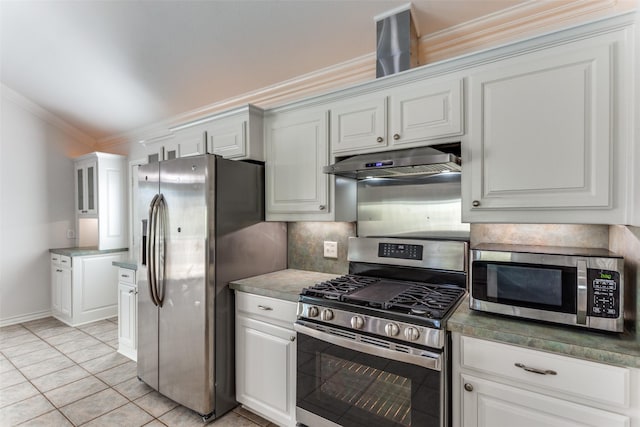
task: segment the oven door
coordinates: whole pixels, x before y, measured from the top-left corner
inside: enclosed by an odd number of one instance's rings
[[[416,348],[314,323],[299,320],[293,325],[297,333],[297,423],[312,427],[336,426],[353,427],[377,427],[398,426],[444,427],[447,418],[446,391],[446,363],[444,353],[437,350]]]

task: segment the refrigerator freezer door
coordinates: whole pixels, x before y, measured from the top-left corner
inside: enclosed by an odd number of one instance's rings
[[[152,302],[147,275],[148,260],[146,254],[146,246],[148,239],[149,209],[152,201],[159,191],[159,163],[146,164],[138,167],[138,202],[139,210],[136,224],[142,237],[142,241],[138,248],[139,253],[136,255],[138,259],[138,338],[137,371],[138,377],[151,387],[158,389],[158,307]]]
[[[157,291],[165,297],[159,312],[158,348],[159,352],[159,390],[161,394],[203,415],[207,415],[214,411],[213,396],[214,390],[213,363],[213,310],[207,302],[213,291],[213,281],[207,271],[210,265],[208,231],[214,227],[214,216],[209,208],[212,201],[215,176],[215,159],[211,156],[198,156],[162,162],[160,170],[160,191],[165,201],[166,235],[164,288]]]

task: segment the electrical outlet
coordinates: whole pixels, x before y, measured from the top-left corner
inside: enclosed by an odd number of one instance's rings
[[[75,239],[75,231],[72,229],[68,229],[66,233],[67,239]]]
[[[338,244],[337,242],[329,241],[324,241],[324,257],[327,258],[338,258]]]

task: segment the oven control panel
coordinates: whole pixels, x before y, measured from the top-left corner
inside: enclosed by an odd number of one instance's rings
[[[415,260],[423,260],[423,245],[391,243],[379,243],[378,248],[378,257],[385,258],[393,258]]]

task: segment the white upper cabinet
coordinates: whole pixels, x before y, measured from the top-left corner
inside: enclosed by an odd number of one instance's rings
[[[77,229],[80,246],[96,246],[100,249],[117,249],[127,247],[127,191],[126,187],[127,165],[126,157],[113,154],[94,152],[75,159],[75,175],[76,201],[78,225]]]
[[[515,55],[472,71],[469,77],[469,131],[463,143],[463,220],[469,222],[544,222],[619,223],[625,222],[626,158],[629,144],[625,135],[627,108],[622,94],[630,88],[623,72],[626,32],[619,31]]]
[[[92,216],[97,214],[97,161],[94,157],[86,160],[76,162],[75,168],[76,206],[77,214],[83,216]]]
[[[346,153],[356,150],[364,150],[379,151],[388,146],[386,119],[386,96],[375,94],[351,99],[337,103],[331,107],[331,152],[335,154]]]
[[[448,81],[436,80],[427,81],[410,84],[397,88],[390,92],[389,99],[389,127],[390,143],[393,148],[406,148],[427,145],[429,140],[462,135],[463,131],[463,81],[459,79]]]
[[[329,204],[329,176],[322,172],[322,168],[328,164],[328,112],[323,109],[305,109],[305,110],[274,114],[265,120],[266,160],[265,172],[266,176],[266,219],[278,221],[295,220],[331,220],[332,216]]]
[[[220,114],[199,120],[191,124],[182,125],[173,129],[174,136],[171,140],[166,142],[165,151],[165,159],[190,156],[207,153],[215,154],[230,159],[249,159],[264,161],[262,110],[252,105],[248,105],[243,107],[225,112]]]
[[[351,97],[331,105],[331,153],[337,155],[370,152],[424,146],[446,137],[459,136],[463,133],[463,83],[461,79],[451,80],[432,79],[408,84],[357,97]]]
[[[207,128],[207,152],[220,155],[226,158],[235,159],[248,159],[264,161],[263,136],[263,111],[255,106],[248,105],[227,116],[223,117],[210,122]]]

